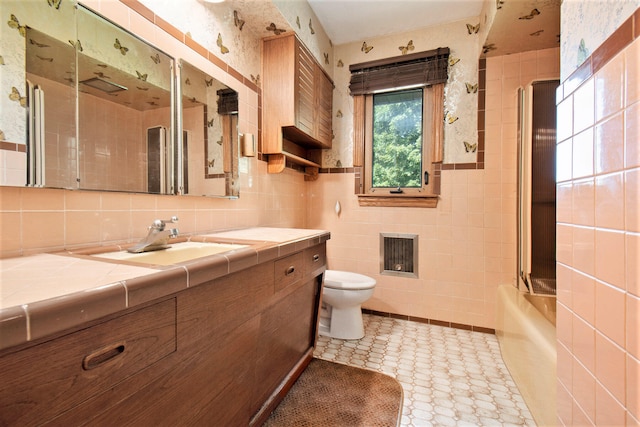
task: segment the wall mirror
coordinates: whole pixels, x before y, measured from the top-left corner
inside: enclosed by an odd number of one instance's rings
[[[174,173],[177,154],[171,133],[172,115],[171,94],[173,77],[173,59],[157,49],[85,8],[78,6],[75,12],[75,34],[66,41],[54,35],[28,26],[25,35],[26,72],[28,91],[28,185],[47,187],[172,194],[176,191],[177,180]]]
[[[83,48],[77,47],[78,69],[78,152],[79,188],[85,189],[142,192],[170,194],[175,192],[176,181],[174,172],[177,155],[171,133],[172,122],[171,95],[173,59],[157,49],[84,8],[78,8],[77,21],[77,34]]]
[[[11,117],[22,123],[15,127],[18,140],[23,138],[27,147],[27,186],[163,194],[181,194],[229,197],[238,197],[238,93],[184,61],[180,71],[173,57],[191,52],[165,53],[85,7],[63,0],[57,9],[46,2],[28,2],[10,3],[13,25],[4,26],[2,33],[16,40],[15,62],[16,92],[24,109],[16,109]],[[24,87],[20,81],[24,71]]]
[[[238,93],[188,62],[181,59],[179,77],[180,105],[182,129],[181,142],[183,157],[182,166],[183,184],[182,193],[192,195],[235,197],[239,196],[238,183]]]

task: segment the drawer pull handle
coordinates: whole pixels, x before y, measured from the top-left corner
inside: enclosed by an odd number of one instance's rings
[[[319,254],[314,254],[313,257],[313,262],[315,262],[319,261],[320,257]]]
[[[90,370],[98,367],[103,364],[112,360],[120,355],[124,353],[125,349],[124,343],[118,343],[118,344],[109,346],[101,349],[87,356],[83,360],[82,365],[84,370]]]
[[[287,268],[285,272],[285,275],[288,276],[294,273],[295,271],[295,267],[293,266],[291,266]]]

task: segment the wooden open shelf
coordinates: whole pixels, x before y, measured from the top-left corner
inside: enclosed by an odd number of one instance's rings
[[[285,169],[287,160],[293,163],[304,166],[307,174],[317,176],[320,165],[305,158],[283,151],[282,153],[276,154],[268,154],[268,173],[280,173]]]

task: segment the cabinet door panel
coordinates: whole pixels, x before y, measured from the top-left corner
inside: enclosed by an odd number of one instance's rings
[[[0,369],[3,378],[0,393],[0,425],[23,425],[40,424],[77,405],[91,397],[107,391],[120,382],[176,351],[176,302],[171,299],[94,326],[1,358]]]
[[[120,403],[92,419],[90,424],[103,426],[220,426],[239,427],[248,425],[252,412],[250,406],[253,389],[253,371],[250,367],[254,367],[259,326],[259,315],[232,330],[220,330],[203,338],[202,351],[183,358],[159,378]],[[207,329],[207,324],[201,324],[198,328]]]
[[[332,109],[333,85],[330,80],[326,77],[321,69],[318,69],[316,76],[316,112],[317,138],[319,142],[323,144],[324,148],[331,148],[333,135],[332,126]]]
[[[310,136],[314,137],[314,123],[315,93],[314,88],[315,80],[314,63],[308,52],[299,45],[297,60],[297,87],[296,94],[297,98],[296,103],[296,126]]]
[[[260,328],[260,339],[256,367],[256,377],[254,400],[254,412],[258,410],[261,405],[280,383],[309,348],[314,346],[316,317],[316,309],[318,294],[318,285],[317,278],[304,283],[285,298],[274,304],[262,314]]]

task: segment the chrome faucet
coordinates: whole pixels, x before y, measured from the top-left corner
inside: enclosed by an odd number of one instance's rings
[[[136,245],[127,249],[128,252],[135,253],[139,253],[164,249],[171,247],[167,243],[170,238],[174,238],[178,236],[178,229],[174,228],[170,229],[165,228],[167,223],[174,223],[178,221],[178,216],[174,216],[169,220],[161,220],[157,219],[148,227],[149,231],[146,237]]]

